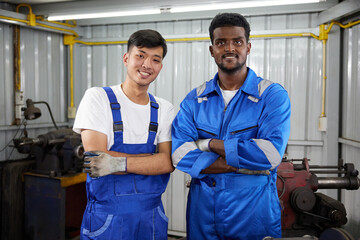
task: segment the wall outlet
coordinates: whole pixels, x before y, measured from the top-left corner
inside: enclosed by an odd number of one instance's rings
[[[21,119],[22,109],[24,106],[24,99],[23,92],[19,90],[16,90],[15,93],[15,119]]]
[[[319,123],[318,130],[323,132],[327,131],[327,117],[320,117],[319,119]]]
[[[15,100],[17,105],[24,105],[24,99],[23,92],[18,90],[16,90],[15,95]]]
[[[76,113],[76,107],[68,107],[68,118],[71,119],[75,119]]]

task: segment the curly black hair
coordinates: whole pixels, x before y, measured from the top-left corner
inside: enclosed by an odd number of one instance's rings
[[[247,20],[241,14],[235,13],[218,13],[213,19],[209,27],[209,31],[210,35],[211,43],[213,43],[213,33],[216,28],[227,26],[234,26],[243,27],[245,30],[245,35],[247,43],[249,41],[250,31],[250,26]]]
[[[144,29],[146,30],[139,30],[133,33],[130,37],[127,44],[127,51],[129,51],[133,46],[140,47],[154,48],[160,46],[163,48],[163,58],[164,58],[167,52],[167,47],[165,39],[164,39],[160,33],[154,30],[148,29]]]

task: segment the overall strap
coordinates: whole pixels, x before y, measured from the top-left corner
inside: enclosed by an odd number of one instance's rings
[[[112,110],[113,121],[114,141],[114,145],[117,144],[122,144],[123,142],[123,124],[121,116],[120,108],[121,108],[113,91],[110,87],[103,87],[103,88],[107,94],[110,104],[111,112]]]
[[[150,116],[149,133],[147,143],[148,144],[154,144],[154,142],[158,128],[158,110],[159,106],[154,97],[149,93],[150,103],[151,108],[150,111]]]

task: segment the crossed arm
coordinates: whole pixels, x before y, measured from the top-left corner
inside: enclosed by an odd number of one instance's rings
[[[108,154],[114,157],[126,157],[126,165],[127,173],[131,173],[145,175],[158,175],[172,172],[174,168],[171,161],[171,142],[163,142],[158,144],[158,153],[154,154],[129,154],[120,152],[112,151],[107,151],[107,136],[104,134],[93,130],[83,129],[81,133],[82,140],[85,151],[100,151]],[[117,172],[112,174],[125,174]]]
[[[212,152],[214,152],[220,155],[220,157],[213,163],[207,168],[201,171],[201,173],[206,174],[224,173],[237,171],[237,169],[236,168],[229,165],[227,163],[225,159],[225,155],[224,140],[213,139],[209,142],[209,146]]]

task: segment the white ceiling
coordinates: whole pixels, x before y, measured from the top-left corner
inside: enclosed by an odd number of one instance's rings
[[[12,4],[27,3],[31,5],[34,14],[47,16],[53,14],[63,14],[90,13],[104,11],[114,11],[133,10],[151,8],[160,8],[196,4],[204,4],[247,1],[258,1],[256,0],[195,0],[109,0],[0,0],[0,3],[7,3]],[[173,13],[163,13],[155,15],[134,16],[126,17],[117,17],[98,19],[77,20],[78,25],[89,25],[100,24],[123,23],[137,22],[158,21],[181,20],[190,19],[211,18],[216,15],[219,11],[207,11],[203,12]],[[340,0],[323,0],[318,3],[311,3],[298,5],[276,6],[225,10],[221,10],[221,12],[231,11],[240,13],[246,16],[253,15],[267,15],[293,13],[310,12],[316,12],[321,13],[337,6]],[[359,0],[345,0],[345,2],[360,2]],[[351,9],[356,3],[349,4]],[[24,8],[23,10],[25,14],[28,11]]]

